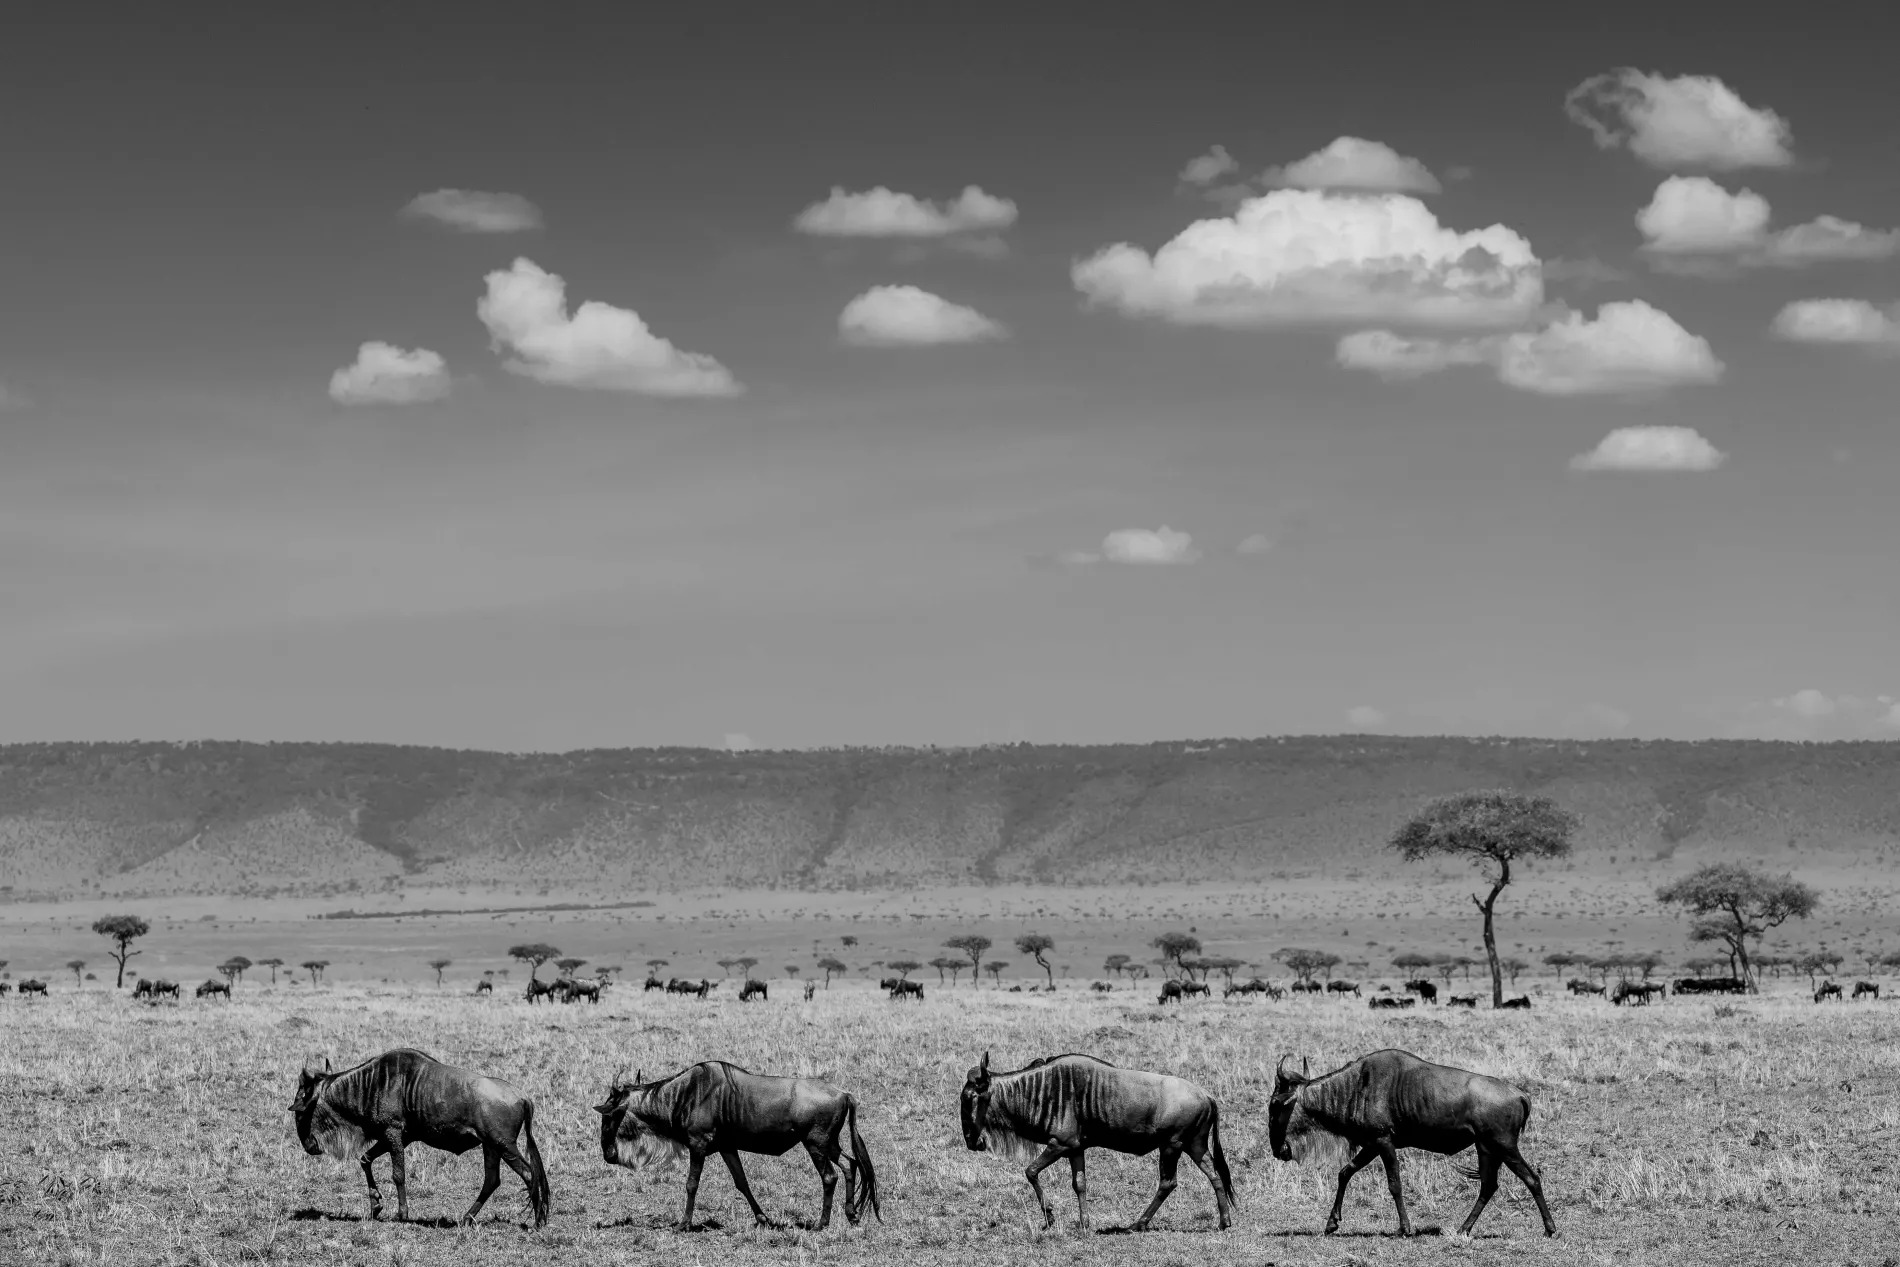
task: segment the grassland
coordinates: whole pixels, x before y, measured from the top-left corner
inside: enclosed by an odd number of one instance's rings
[[[386,1264],[561,1263],[1084,1264],[1172,1267],[1281,1263],[1893,1264],[1900,1221],[1900,1014],[1889,1003],[1816,1006],[1793,992],[1725,1004],[1698,1001],[1627,1010],[1547,995],[1530,1014],[1437,1011],[1375,1016],[1357,1001],[1199,1002],[1165,1012],[1124,990],[1101,998],[1072,983],[1053,996],[933,988],[923,1005],[893,1005],[861,981],[844,981],[806,1004],[787,991],[762,1004],[687,1001],[617,989],[601,1006],[550,1007],[411,986],[247,987],[235,1003],[144,1006],[98,988],[0,1005],[0,1260],[38,1264]],[[1004,1067],[1068,1049],[1187,1075],[1217,1095],[1242,1206],[1237,1227],[1218,1233],[1207,1187],[1190,1169],[1150,1235],[1077,1234],[1066,1181],[1054,1185],[1059,1229],[1041,1234],[1018,1169],[962,1147],[955,1102],[964,1072],[987,1047]],[[706,1231],[674,1232],[684,1173],[614,1171],[599,1160],[591,1105],[616,1069],[668,1070],[710,1056],[766,1071],[827,1077],[855,1093],[884,1190],[884,1222],[823,1232],[756,1230],[724,1175],[709,1167],[699,1207]],[[1528,1201],[1509,1178],[1470,1242],[1451,1236],[1473,1193],[1449,1161],[1408,1153],[1404,1163],[1415,1224],[1437,1232],[1403,1243],[1376,1167],[1356,1181],[1340,1237],[1318,1238],[1332,1183],[1328,1171],[1274,1162],[1266,1148],[1265,1101],[1274,1060],[1290,1050],[1324,1067],[1384,1045],[1499,1075],[1527,1089],[1536,1105],[1524,1150],[1542,1172],[1562,1237],[1544,1242]],[[371,1223],[357,1168],[300,1151],[285,1111],[300,1063],[327,1055],[342,1064],[403,1043],[512,1080],[533,1097],[555,1197],[551,1225],[533,1234],[512,1176],[474,1228],[429,1223],[461,1211],[479,1184],[479,1160],[411,1152],[413,1224]],[[1090,1157],[1097,1225],[1133,1218],[1153,1188],[1153,1159]],[[807,1163],[793,1158],[747,1160],[759,1198],[779,1218],[811,1218],[819,1191]]]

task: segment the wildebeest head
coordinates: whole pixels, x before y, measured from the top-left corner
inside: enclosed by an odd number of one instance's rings
[[[653,1092],[664,1084],[665,1079],[644,1084],[637,1073],[633,1082],[622,1082],[617,1074],[603,1102],[593,1107],[601,1116],[600,1144],[603,1159],[607,1164],[639,1169],[668,1164],[685,1153],[685,1145],[656,1129],[662,1123],[652,1102]]]
[[[990,1058],[987,1050],[983,1055],[980,1065],[969,1070],[961,1096],[961,1121],[967,1149],[980,1152],[988,1150],[987,1121],[991,1089]]]
[[[293,1115],[300,1144],[309,1155],[317,1156],[327,1152],[342,1160],[355,1160],[368,1143],[361,1130],[340,1117],[325,1100],[322,1092],[336,1076],[327,1057],[322,1071],[306,1067],[300,1071],[298,1090],[289,1110]]]
[[[1271,1149],[1274,1156],[1281,1161],[1294,1161],[1293,1137],[1303,1133],[1293,1123],[1299,1108],[1297,1092],[1311,1081],[1307,1075],[1308,1064],[1303,1057],[1301,1072],[1292,1072],[1285,1067],[1288,1057],[1283,1056],[1276,1068],[1275,1081],[1269,1104],[1269,1132]]]

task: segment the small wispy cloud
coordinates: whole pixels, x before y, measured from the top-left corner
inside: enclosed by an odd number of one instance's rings
[[[1245,556],[1258,556],[1272,552],[1276,547],[1277,543],[1275,538],[1265,533],[1253,533],[1242,539],[1235,547],[1236,553]]]
[[[1771,330],[1776,337],[1790,342],[1852,346],[1879,353],[1900,354],[1900,303],[1882,309],[1867,301],[1834,298],[1793,301],[1784,306],[1773,320]]]
[[[1009,336],[1005,327],[975,310],[910,285],[888,285],[873,287],[849,302],[839,315],[839,334],[846,343],[869,347],[918,347],[1000,340]]]
[[[1346,715],[1347,723],[1358,731],[1367,732],[1379,731],[1387,727],[1389,723],[1387,715],[1380,709],[1367,705],[1360,705],[1348,709]]]
[[[529,231],[543,226],[541,211],[531,202],[519,194],[444,188],[417,196],[401,209],[404,217],[432,221],[464,232],[492,234]]]
[[[1565,111],[1573,121],[1589,130],[1600,149],[1624,148],[1645,164],[1666,170],[1698,169],[1789,168],[1795,162],[1789,122],[1772,110],[1750,106],[1721,80],[1712,76],[1684,75],[1672,78],[1625,68],[1591,77],[1575,87],[1565,98]]]
[[[449,395],[451,385],[443,357],[429,349],[406,350],[386,342],[368,341],[360,345],[355,362],[335,371],[329,383],[330,398],[345,406],[378,404],[399,405],[439,400]]]
[[[828,198],[805,208],[794,220],[794,229],[807,234],[831,237],[936,238],[959,234],[1003,230],[1014,224],[1019,214],[1016,202],[989,194],[972,184],[956,198],[946,203],[936,203],[881,186],[863,192],[851,192],[834,185]]]
[[[1192,535],[1163,526],[1154,530],[1133,528],[1111,531],[1104,538],[1098,550],[1065,552],[1057,556],[1057,561],[1074,566],[1086,566],[1103,563],[1143,566],[1191,564],[1199,560],[1202,554],[1193,544]]]
[[[1716,469],[1726,461],[1727,455],[1714,447],[1693,428],[1678,426],[1637,426],[1616,429],[1607,434],[1594,449],[1570,460],[1570,468],[1578,471],[1677,472],[1704,472]]]

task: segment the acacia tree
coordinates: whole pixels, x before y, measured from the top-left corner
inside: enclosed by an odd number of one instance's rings
[[[859,939],[854,935],[847,934],[840,937],[841,946],[847,948],[855,947],[858,943]]]
[[[973,970],[973,988],[979,983],[982,964],[982,956],[993,944],[989,938],[976,934],[964,934],[947,940],[943,943],[946,948],[958,950],[968,957]]]
[[[102,917],[94,922],[91,927],[94,932],[110,939],[116,947],[108,954],[117,962],[118,968],[115,988],[123,988],[126,960],[142,952],[129,949],[131,942],[149,933],[150,927],[147,921],[135,915],[123,914]]]
[[[86,966],[86,961],[79,959],[75,959],[67,962],[66,967],[74,972],[76,988],[83,988],[82,974]]]
[[[276,982],[276,972],[278,968],[284,966],[284,961],[280,958],[273,957],[257,961],[257,966],[268,967],[271,971],[271,984],[274,988]]]
[[[825,987],[828,991],[830,981],[833,975],[845,973],[849,969],[846,964],[834,957],[826,957],[818,960],[815,966],[824,973]]]
[[[1459,963],[1456,958],[1448,954],[1438,954],[1431,957],[1431,968],[1441,977],[1446,991],[1450,991],[1452,980],[1458,971]]]
[[[565,976],[572,976],[578,968],[585,965],[588,961],[583,958],[571,957],[563,957],[555,961],[555,966]]]
[[[730,958],[715,960],[716,966],[720,967],[725,978],[729,978],[731,970],[736,965],[736,960]]]
[[[1794,967],[1808,976],[1811,990],[1817,988],[1816,977],[1827,969],[1827,960],[1824,955],[1813,952],[1799,956],[1795,961]]]
[[[1150,944],[1160,952],[1162,966],[1173,976],[1180,972],[1182,957],[1196,955],[1203,949],[1200,941],[1191,934],[1180,932],[1168,932],[1154,939]]]
[[[1559,951],[1545,955],[1542,960],[1544,964],[1553,968],[1554,974],[1557,978],[1561,979],[1565,968],[1569,967],[1577,962],[1577,956],[1568,952]]]
[[[1283,948],[1274,952],[1272,957],[1281,961],[1290,970],[1294,972],[1301,983],[1308,983],[1320,972],[1329,970],[1341,961],[1339,956],[1316,950],[1297,948]]]
[[[668,965],[670,961],[663,958],[655,958],[645,961],[645,965],[648,969],[649,975],[657,974],[658,970]]]
[[[900,959],[886,962],[884,966],[899,973],[900,979],[907,980],[909,972],[916,970],[923,966],[920,962],[909,959]]]
[[[241,978],[244,971],[252,966],[252,961],[241,955],[235,955],[216,966],[217,970],[225,976],[228,983],[234,987],[241,982]]]
[[[1104,964],[1104,971],[1110,975],[1120,977],[1130,962],[1130,956],[1118,953],[1108,956]]]
[[[1392,965],[1413,977],[1432,966],[1433,960],[1431,956],[1416,952],[1407,952],[1394,957],[1391,961]]]
[[[329,961],[320,959],[316,960],[305,961],[299,965],[311,976],[312,985],[320,982],[326,969],[329,965]]]
[[[800,966],[795,964],[786,964],[784,968],[787,976],[791,978],[797,978],[800,972]]]
[[[1211,970],[1222,975],[1225,983],[1228,987],[1232,986],[1235,972],[1244,965],[1242,961],[1233,957],[1217,956],[1201,960],[1204,967],[1204,980],[1206,970]]]
[[[442,975],[445,968],[451,966],[452,960],[444,958],[427,961],[427,965],[435,971],[438,988],[442,986]]]
[[[1512,881],[1513,861],[1567,857],[1577,820],[1549,799],[1496,790],[1466,793],[1435,800],[1396,831],[1389,844],[1408,862],[1439,856],[1463,857],[1478,866],[1491,887],[1483,900],[1474,894],[1471,899],[1483,916],[1483,939],[1492,979],[1494,1009],[1503,1006],[1503,973],[1496,946],[1493,917],[1497,898]]]
[[[759,962],[756,957],[742,956],[733,961],[741,969],[744,980],[751,980],[751,969]]]
[[[1051,937],[1037,932],[1018,936],[1015,940],[1015,945],[1019,952],[1031,956],[1034,960],[1045,972],[1049,985],[1053,989],[1053,973],[1044,955],[1056,945]]]
[[[940,956],[930,960],[928,965],[939,970],[940,984],[944,982],[944,974],[948,971],[950,985],[955,986],[965,962],[961,958],[946,956]]]
[[[1008,961],[998,961],[989,962],[982,965],[983,969],[991,974],[994,986],[1000,990],[1000,972],[1008,966]]]
[[[545,943],[526,943],[510,947],[507,952],[510,958],[530,965],[531,980],[535,979],[539,966],[551,960],[559,958],[561,954],[560,949]]]
[[[1500,967],[1508,977],[1514,990],[1517,985],[1517,977],[1531,966],[1527,961],[1514,957],[1509,957],[1500,961]]]
[[[1748,956],[1748,942],[1793,918],[1807,918],[1819,904],[1819,892],[1787,875],[1776,877],[1743,865],[1714,862],[1657,890],[1658,902],[1678,906],[1700,919],[1690,933],[1693,941],[1719,941],[1726,946],[1750,992],[1759,992]]]

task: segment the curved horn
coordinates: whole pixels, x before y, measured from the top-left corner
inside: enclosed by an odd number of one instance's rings
[[[1308,1058],[1302,1056],[1302,1077],[1309,1076],[1310,1070],[1310,1066]]]
[[[327,1075],[331,1073],[332,1069],[330,1057],[326,1054],[325,1058],[324,1069],[325,1074]]]
[[[989,1076],[990,1054],[987,1050],[983,1054],[979,1068],[980,1075],[986,1078]]]
[[[1290,1057],[1290,1053],[1282,1055],[1277,1063],[1275,1072],[1276,1080],[1281,1079],[1284,1075],[1284,1068],[1287,1061]]]

